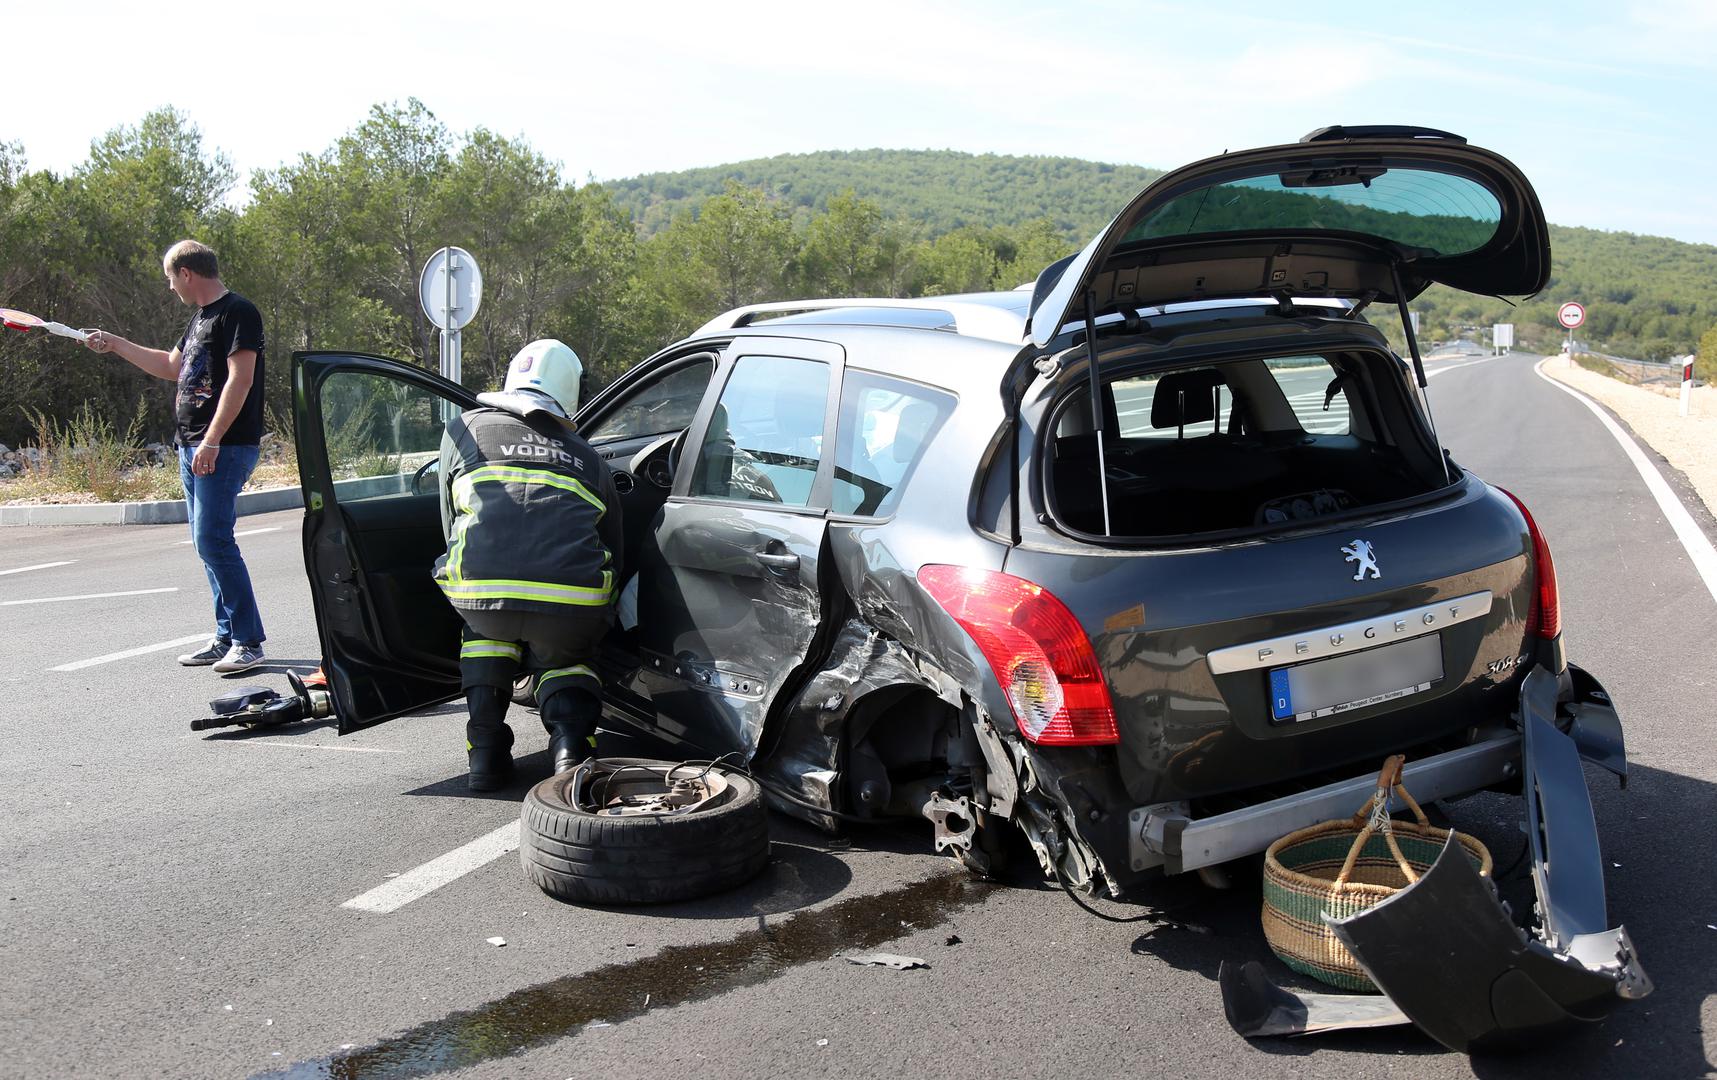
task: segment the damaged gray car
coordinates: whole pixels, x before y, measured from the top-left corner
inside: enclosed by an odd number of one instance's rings
[[[1650,990],[1624,929],[1609,920],[1584,760],[1626,777],[1620,721],[1601,685],[1565,658],[1551,548],[1522,503],[1463,469],[1439,444],[1406,305],[1434,282],[1489,296],[1535,294],[1549,278],[1548,228],[1530,183],[1508,160],[1447,133],[1411,128],[1325,128],[1293,144],[1229,154],[1164,174],[1087,246],[1016,292],[901,300],[835,298],[732,310],[629,371],[584,406],[576,422],[614,468],[625,511],[626,620],[605,646],[606,726],[647,732],[697,759],[733,762],[761,782],[775,808],[832,829],[846,818],[927,817],[937,848],[986,874],[1018,829],[1049,879],[1114,898],[1151,877],[1217,868],[1312,822],[1347,816],[1370,793],[1379,760],[1406,753],[1406,784],[1426,803],[1488,790],[1520,794],[1538,904],[1526,926],[1499,903],[1492,884],[1449,853],[1414,887],[1336,930],[1388,999],[1292,994],[1253,974],[1231,979],[1231,1019],[1254,1034],[1408,1020],[1465,1051],[1603,1013]],[[431,463],[445,415],[476,404],[471,393],[407,363],[318,351],[294,356],[295,416],[307,510],[304,545],[334,707],[343,734],[458,696],[458,620],[429,577],[442,544]]]

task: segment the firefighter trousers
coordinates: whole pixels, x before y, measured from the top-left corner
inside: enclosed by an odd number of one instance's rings
[[[611,606],[552,614],[530,611],[459,610],[465,624],[460,652],[461,687],[492,686],[510,694],[516,676],[523,670],[532,675],[532,688],[540,706],[564,690],[581,690],[599,703],[602,689],[595,669],[596,653],[613,620]]]

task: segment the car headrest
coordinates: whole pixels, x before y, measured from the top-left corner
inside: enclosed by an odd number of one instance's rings
[[[1158,381],[1152,400],[1151,422],[1154,429],[1177,428],[1197,423],[1214,421],[1215,416],[1214,391],[1225,383],[1216,369],[1206,368],[1164,374]]]

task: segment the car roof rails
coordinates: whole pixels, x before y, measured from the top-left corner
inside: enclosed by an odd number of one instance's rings
[[[838,311],[842,309],[887,309],[940,312],[948,316],[951,329],[959,335],[1014,344],[1022,342],[1025,335],[1025,320],[1022,313],[1004,306],[976,301],[935,298],[912,299],[896,298],[830,298],[754,304],[732,309],[707,322],[694,333],[693,337],[753,326],[761,316],[807,314]],[[827,324],[841,323],[840,318],[828,318]]]
[[[1353,126],[1331,125],[1314,130],[1301,138],[1299,143],[1330,142],[1348,140],[1381,139],[1439,139],[1464,144],[1468,141],[1462,136],[1438,129],[1401,125],[1371,125]]]

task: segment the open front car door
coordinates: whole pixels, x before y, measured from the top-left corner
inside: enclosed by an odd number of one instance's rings
[[[303,546],[325,669],[341,735],[459,696],[459,618],[432,580],[433,563],[444,550],[439,501],[439,447],[445,419],[476,404],[476,398],[459,386],[414,366],[370,356],[304,351],[293,356],[294,422],[301,482],[306,499]]]

